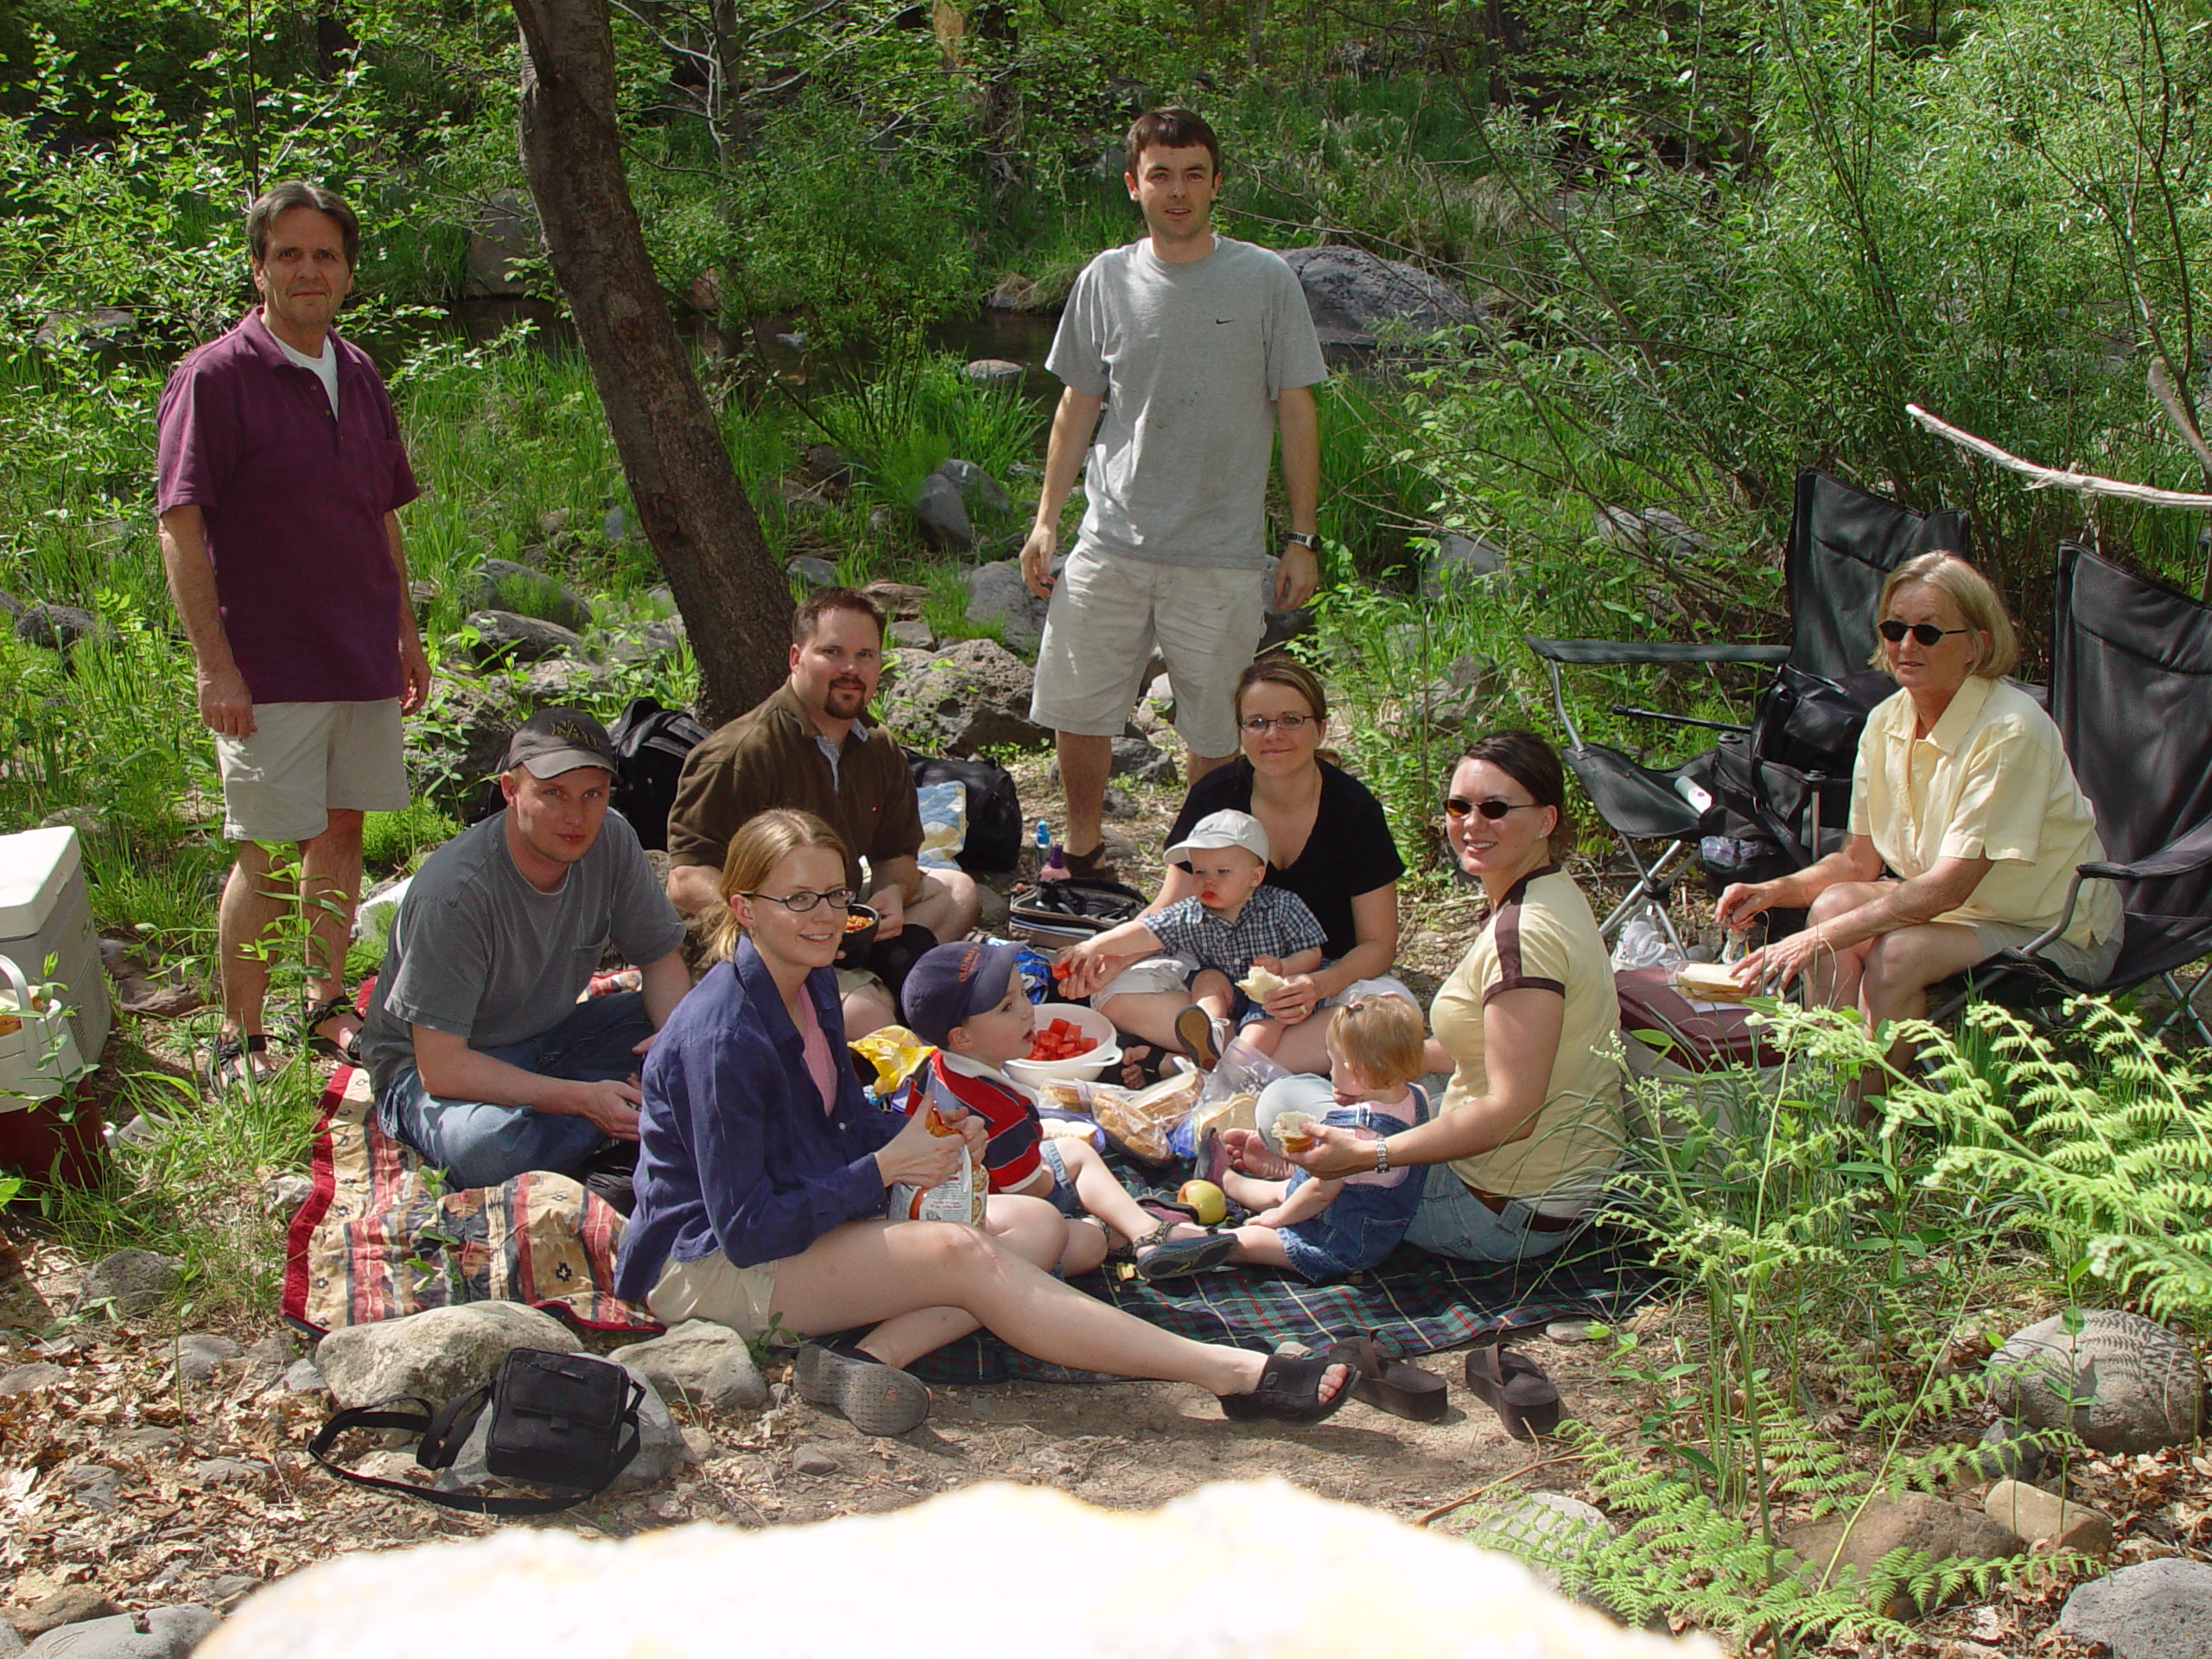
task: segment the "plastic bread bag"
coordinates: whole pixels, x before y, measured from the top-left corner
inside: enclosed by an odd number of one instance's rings
[[[1196,1161],[1204,1135],[1230,1127],[1255,1127],[1253,1111],[1257,1097],[1268,1084],[1289,1074],[1272,1059],[1238,1039],[1227,1045],[1186,1116],[1169,1135],[1170,1151],[1178,1158]]]
[[[1131,1156],[1154,1166],[1168,1164],[1173,1157],[1169,1134],[1187,1117],[1203,1084],[1199,1074],[1183,1071],[1135,1091],[1101,1083],[1074,1085],[1081,1098],[1079,1109],[1087,1109],[1109,1139]],[[1061,1085],[1048,1085],[1046,1104],[1067,1109],[1071,1100],[1051,1097]]]

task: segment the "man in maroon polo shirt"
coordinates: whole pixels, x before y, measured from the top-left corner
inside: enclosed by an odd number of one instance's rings
[[[342,199],[315,185],[287,181],[255,200],[245,219],[252,278],[263,302],[227,334],[188,355],[171,377],[158,410],[157,496],[165,575],[196,658],[200,715],[214,734],[226,805],[225,834],[239,846],[220,904],[219,933],[225,1029],[211,1068],[218,1084],[266,1071],[264,1012],[269,964],[257,948],[295,896],[272,873],[272,846],[297,843],[300,902],[312,920],[301,1039],[321,1052],[342,1053],[360,1029],[343,982],[344,953],[360,882],[363,817],[408,804],[400,717],[423,705],[431,675],[411,611],[397,509],[418,495],[385,386],[367,355],[331,331],[357,264],[359,221]]]

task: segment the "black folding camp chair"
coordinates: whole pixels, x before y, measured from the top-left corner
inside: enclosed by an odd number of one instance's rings
[[[2084,992],[2115,994],[2157,981],[2173,1000],[2151,1034],[2160,1037],[2177,1025],[2212,1045],[2212,1026],[2198,1000],[2212,980],[2208,972],[2185,989],[2177,971],[2212,955],[2212,608],[2150,578],[2126,571],[2075,544],[2060,548],[2056,582],[2049,705],[2079,783],[2094,807],[2107,859],[2081,866],[2067,894],[2064,914],[2039,939],[1978,966],[1968,977],[1970,988],[1930,998],[1947,1019],[1971,995],[2021,1008],[2046,1026],[2062,1023],[2056,1013],[2068,997]],[[2117,882],[2124,907],[2122,944],[2115,967],[2099,985],[2072,982],[2037,953],[2068,927],[2082,884],[2092,880]]]
[[[1869,668],[1880,590],[1890,572],[1910,557],[1935,549],[1965,553],[1971,524],[1961,511],[1916,512],[1808,467],[1798,474],[1784,566],[1793,642],[1786,646],[1526,639],[1550,668],[1555,713],[1569,741],[1564,756],[1599,815],[1619,837],[1639,879],[1601,925],[1607,938],[1649,901],[1679,950],[1667,905],[1682,866],[1696,857],[1713,881],[1768,879],[1808,865],[1841,841],[1858,737],[1867,712],[1896,688]],[[1673,766],[1646,766],[1618,749],[1584,741],[1564,702],[1561,666],[1750,664],[1775,669],[1747,726],[1616,704],[1613,713],[1720,733],[1716,747]],[[1648,862],[1637,843],[1666,843]]]

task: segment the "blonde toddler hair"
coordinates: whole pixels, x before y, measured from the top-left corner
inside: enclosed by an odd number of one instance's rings
[[[1368,1081],[1381,1088],[1412,1083],[1424,1074],[1425,1023],[1418,1007],[1401,996],[1386,993],[1366,995],[1336,1008],[1326,1033],[1330,1047]]]

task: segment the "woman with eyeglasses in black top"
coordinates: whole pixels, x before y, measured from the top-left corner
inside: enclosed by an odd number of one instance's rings
[[[1397,885],[1404,869],[1382,806],[1363,785],[1338,766],[1322,747],[1329,711],[1324,687],[1308,669],[1286,658],[1269,657],[1248,666],[1234,693],[1241,754],[1194,782],[1164,844],[1176,846],[1205,817],[1224,809],[1249,812],[1267,830],[1273,855],[1265,881],[1298,895],[1320,922],[1325,936],[1322,967],[1294,976],[1264,1000],[1270,1016],[1287,1026],[1274,1057],[1291,1071],[1326,1072],[1325,1019],[1313,1014],[1366,992],[1412,995],[1389,975],[1399,935]],[[1138,963],[1091,999],[1118,1027],[1165,1047],[1177,1047],[1173,1021],[1188,1001],[1181,979]],[[1172,865],[1147,914],[1192,894],[1189,872]]]
[[[1783,987],[1802,976],[1820,1002],[1862,1008],[1871,1024],[1926,1015],[1928,987],[2002,951],[2031,944],[2061,922],[2075,867],[2104,858],[2091,807],[2075,779],[2056,727],[2033,698],[2003,677],[2018,660],[2014,631],[1998,594],[1979,572],[1953,554],[1920,555],[1891,574],[1881,595],[1874,660],[1901,688],[1868,715],[1854,770],[1849,833],[1842,847],[1789,877],[1726,888],[1717,908],[1723,926],[1739,930],[1768,908],[1809,908],[1807,927],[1745,957],[1737,970],[1740,984]],[[2108,975],[2120,947],[2119,900],[2111,883],[2085,882],[2067,926],[2039,954],[2079,983],[2094,988]],[[1910,1057],[1902,1044],[1891,1057],[1899,1067]]]

